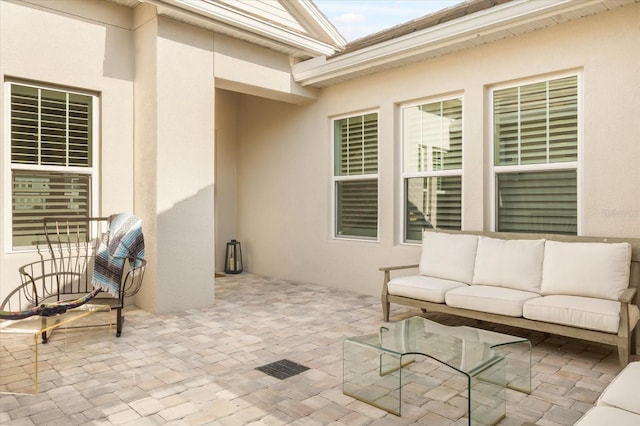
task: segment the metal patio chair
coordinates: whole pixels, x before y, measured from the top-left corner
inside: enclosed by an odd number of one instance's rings
[[[133,296],[140,290],[147,263],[140,255],[144,252],[128,251],[125,256],[113,258],[121,267],[108,264],[96,272],[97,259],[104,250],[110,236],[110,228],[112,217],[45,218],[43,222],[45,241],[36,245],[40,259],[19,268],[22,284],[11,292],[0,305],[1,317],[5,319],[19,319],[34,315],[42,316],[44,325],[48,318],[87,303],[108,305],[111,309],[116,311],[116,336],[121,336],[124,319],[123,312],[126,298]],[[95,286],[96,278],[107,276],[116,284],[105,290],[105,286]],[[45,331],[42,335],[43,343],[48,339]]]

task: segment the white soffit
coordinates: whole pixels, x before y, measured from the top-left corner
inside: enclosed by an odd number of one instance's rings
[[[283,26],[257,15],[230,6],[223,3],[210,0],[146,0],[157,6],[159,14],[194,25],[270,48],[287,54],[297,58],[307,58],[320,55],[332,55],[338,51],[341,46],[332,44],[307,35],[294,29]]]
[[[470,48],[498,40],[530,32],[587,16],[596,14],[640,0],[515,0],[418,31],[333,57],[321,56],[293,65],[293,74],[295,81],[303,85],[322,87],[361,76]]]

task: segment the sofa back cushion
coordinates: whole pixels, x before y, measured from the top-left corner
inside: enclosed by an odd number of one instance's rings
[[[627,243],[591,243],[546,241],[545,248],[541,289],[543,295],[550,295],[554,294],[584,296],[613,300],[617,300],[622,293],[629,285],[629,280],[631,256],[631,245]]]
[[[432,231],[425,231],[423,234],[422,252],[419,267],[420,274],[443,279],[457,281],[469,284],[472,280],[474,268],[478,238],[476,235],[461,234],[454,234]]]
[[[493,238],[481,236],[479,240],[472,284],[504,287],[531,292],[541,293],[542,268],[545,243],[545,239],[527,240],[510,240]]]

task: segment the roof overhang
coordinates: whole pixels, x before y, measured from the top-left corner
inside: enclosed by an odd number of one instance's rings
[[[282,4],[295,18],[311,31],[312,35],[341,49],[348,43],[334,26],[311,0],[299,0],[295,1],[285,0]]]
[[[631,3],[623,0],[514,0],[418,31],[345,53],[332,56],[321,56],[292,65],[294,80],[303,85],[322,87],[361,76],[466,49],[497,40],[511,37],[603,12]]]
[[[206,0],[144,0],[155,5],[159,15],[165,16],[232,37],[240,39],[278,51],[300,59],[305,59],[321,55],[328,56],[335,54],[341,47],[341,39],[338,34],[332,34],[326,42],[317,38],[274,23],[257,15],[250,14],[222,3]],[[318,13],[314,6],[305,4],[297,6],[296,10]],[[330,24],[326,28],[333,28]]]

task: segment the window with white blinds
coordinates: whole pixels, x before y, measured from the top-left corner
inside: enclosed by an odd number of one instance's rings
[[[422,241],[422,233],[425,228],[461,229],[462,215],[462,98],[455,98],[417,105],[402,106],[402,134],[403,162],[402,171],[404,186],[404,241]]]
[[[493,90],[494,145],[494,170],[496,177],[496,230],[502,232],[519,232],[577,234],[577,174],[579,117],[578,110],[578,77],[574,75],[565,77],[497,90]]]
[[[94,137],[93,114],[94,96],[14,83],[9,83],[10,91],[10,130],[11,148],[10,152],[12,208],[12,244],[14,248],[27,247],[42,239],[42,218],[49,216],[89,216],[91,212],[91,192],[93,177],[93,146]]]
[[[335,237],[351,237],[369,239],[376,239],[378,228],[378,113],[372,113],[333,120],[334,142],[334,171],[335,219]]]

